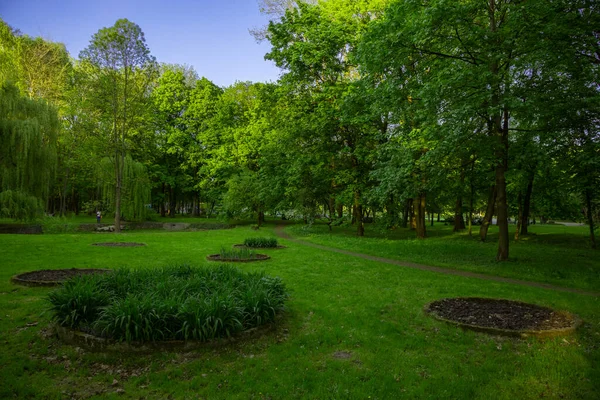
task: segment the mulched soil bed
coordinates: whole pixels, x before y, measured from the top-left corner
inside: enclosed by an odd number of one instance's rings
[[[270,259],[270,256],[263,254],[256,254],[254,258],[243,259],[227,258],[221,258],[220,254],[213,254],[215,255],[211,255],[207,256],[207,260],[211,261],[232,262],[247,262],[262,261]]]
[[[492,333],[519,336],[535,335],[540,336],[553,336],[570,333],[576,329],[580,322],[578,318],[570,313],[557,311],[537,305],[501,299],[477,298],[452,298],[435,301],[426,306],[425,311],[442,320],[457,324],[463,327]]]
[[[23,224],[0,224],[0,234],[41,234],[43,233],[41,225]]]
[[[84,275],[111,272],[107,269],[81,269],[71,268],[73,269],[40,270],[23,273],[12,277],[11,282],[28,286],[56,286],[61,284],[65,281],[79,275]]]
[[[94,246],[113,247],[134,247],[145,246],[147,245],[143,243],[127,242],[104,242],[102,243],[95,243],[91,244]]]
[[[235,248],[242,248],[266,250],[275,249],[283,249],[287,248],[287,246],[279,245],[275,247],[249,247],[243,244],[236,244],[232,246]]]

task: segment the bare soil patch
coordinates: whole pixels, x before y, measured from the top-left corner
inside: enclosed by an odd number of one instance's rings
[[[71,269],[40,270],[23,273],[12,277],[11,282],[28,286],[56,286],[61,284],[65,281],[77,276],[111,272],[107,269],[81,269],[73,268]]]
[[[207,260],[211,261],[232,262],[247,262],[262,261],[270,259],[270,256],[263,254],[256,254],[254,258],[242,258],[244,259],[236,258],[222,258],[220,254],[215,254],[207,256]]]
[[[102,242],[100,243],[93,243],[92,246],[113,247],[134,247],[145,246],[147,245],[143,243],[129,242]]]
[[[425,311],[439,319],[459,325],[463,327],[492,333],[519,336],[556,336],[570,333],[576,329],[580,322],[577,317],[567,312],[556,311],[549,308],[527,303],[502,299],[478,298],[450,298],[432,302],[426,306]]]

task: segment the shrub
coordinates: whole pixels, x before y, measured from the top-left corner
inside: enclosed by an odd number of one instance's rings
[[[276,248],[278,245],[277,239],[273,238],[255,237],[257,238],[246,238],[244,241],[244,245],[250,248]]]
[[[219,254],[221,259],[234,260],[242,260],[257,259],[257,253],[247,248],[233,249],[227,249],[222,247]]]
[[[82,330],[104,337],[122,341],[198,340],[203,341],[216,338],[228,337],[238,332],[273,321],[277,313],[283,310],[287,295],[284,284],[280,279],[267,276],[263,273],[247,273],[225,264],[216,268],[201,268],[188,265],[177,265],[156,269],[144,269],[134,270],[120,269],[108,274],[79,276],[69,281],[62,287],[50,293],[48,298],[53,319],[60,325]]]

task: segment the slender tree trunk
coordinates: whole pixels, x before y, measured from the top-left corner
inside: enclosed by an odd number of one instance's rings
[[[412,204],[413,200],[411,199],[407,199],[404,206],[403,212],[402,227],[406,229],[409,225],[410,212],[412,207]]]
[[[535,172],[532,172],[529,177],[526,191],[524,199],[522,215],[521,222],[521,230],[520,235],[528,235],[528,226],[530,210],[532,191],[535,174]]]
[[[455,206],[454,228],[453,231],[455,232],[460,231],[465,229],[465,223],[463,215],[463,207],[462,196],[464,184],[465,177],[464,172],[464,167],[461,167],[460,176],[460,187]]]
[[[425,217],[426,197],[425,193],[420,193],[413,201],[413,206],[415,217],[415,223],[416,235],[418,239],[424,239],[426,236],[426,222]]]
[[[354,218],[357,225],[357,236],[364,236],[364,230],[363,211],[363,207],[361,203],[360,195],[360,191],[355,191],[354,194],[354,211],[355,209]]]
[[[442,221],[441,220],[440,212],[438,212],[437,215],[437,221],[438,223]]]
[[[465,223],[462,211],[462,196],[458,195],[455,206],[454,228],[453,231],[455,232],[466,229],[465,228]]]
[[[480,240],[485,241],[487,237],[487,234],[489,226],[492,222],[493,216],[495,211],[495,207],[497,194],[495,185],[492,185],[489,191],[487,206],[485,214],[480,229]]]
[[[174,187],[171,185],[169,185],[170,191],[169,189],[170,194],[169,199],[170,203],[169,208],[169,215],[171,218],[175,218],[176,210],[176,195]]]
[[[469,204],[468,225],[468,232],[469,236],[472,236],[472,226],[473,214],[474,192],[473,175],[474,167],[474,163],[475,165],[474,161],[471,165],[470,183]]]
[[[198,190],[195,190],[194,193],[193,206],[192,204],[193,210],[193,216],[195,217],[199,217],[200,215],[200,194]]]
[[[166,209],[165,205],[166,193],[165,183],[163,181],[162,186],[162,193],[160,207],[160,214],[162,218],[166,217]]]
[[[504,115],[505,121],[504,128],[500,130],[500,152],[499,163],[496,168],[496,178],[497,202],[497,212],[499,233],[498,250],[496,257],[497,261],[506,261],[509,257],[509,240],[508,217],[508,208],[506,192],[506,183],[505,174],[508,168],[508,113],[505,109]]]
[[[586,199],[587,211],[587,215],[590,233],[590,243],[592,248],[595,249],[596,247],[595,229],[593,217],[592,200],[592,193],[590,189],[587,189],[585,195]]]
[[[518,205],[518,209],[517,224],[514,237],[515,241],[519,240],[519,235],[521,227],[523,215],[522,204],[522,194],[520,191],[517,198]]]

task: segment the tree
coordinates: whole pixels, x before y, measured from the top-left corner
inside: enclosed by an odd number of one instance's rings
[[[30,99],[21,95],[17,87],[9,83],[1,83],[0,89],[0,215],[7,217],[19,219],[31,219],[37,215],[44,209],[56,168],[56,145],[59,122],[56,110],[44,101]]]
[[[101,112],[104,118],[110,121],[111,127],[111,144],[113,155],[115,183],[114,199],[115,217],[115,232],[120,232],[121,210],[121,191],[127,151],[127,142],[135,113],[134,109],[146,94],[148,85],[156,69],[154,60],[145,42],[144,34],[139,26],[125,19],[120,19],[111,27],[102,29],[92,36],[89,46],[80,53],[80,59],[90,64],[95,70],[98,95],[102,97],[104,102]]]
[[[498,218],[499,232],[497,259],[502,262],[509,257],[507,179],[510,135],[518,134],[519,123],[514,117],[525,113],[533,99],[546,94],[538,90],[527,90],[519,86],[540,65],[555,65],[547,79],[569,73],[560,64],[561,59],[573,59],[571,52],[581,51],[588,42],[582,38],[590,35],[579,24],[575,30],[571,29],[571,21],[585,15],[569,1],[546,2],[541,0],[522,2],[503,0],[449,2],[445,0],[436,0],[425,3],[415,0],[392,3],[381,19],[375,21],[363,43],[362,52],[367,63],[367,70],[386,79],[393,79],[400,87],[411,81],[415,83],[414,98],[418,98],[430,109],[428,125],[443,131],[455,130],[447,121],[469,121],[479,119],[484,124],[489,141],[485,153],[495,155],[495,200]],[[463,142],[470,139],[473,132],[470,128],[460,131]],[[550,45],[557,36],[564,42],[564,46]]]

